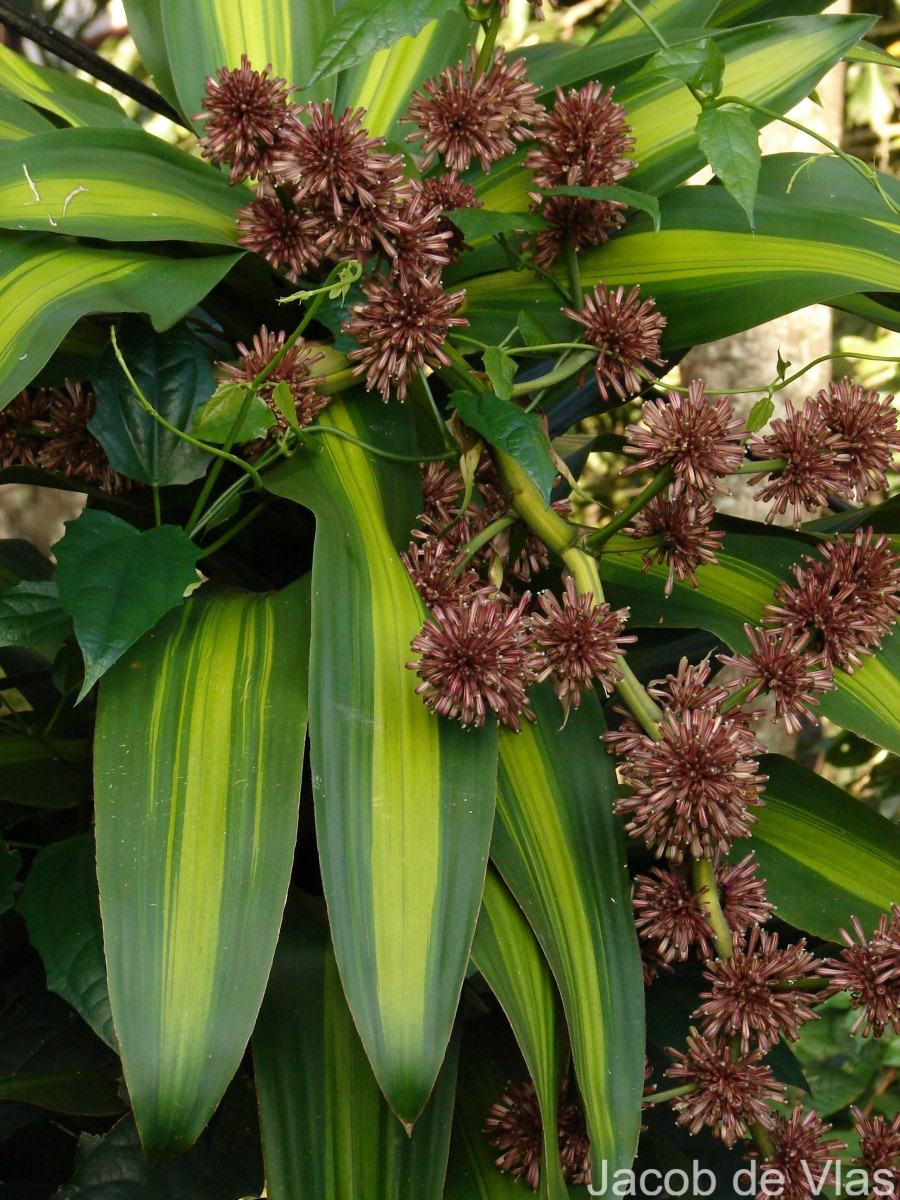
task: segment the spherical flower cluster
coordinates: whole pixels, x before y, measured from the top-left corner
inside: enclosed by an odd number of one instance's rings
[[[890,918],[883,914],[871,938],[867,938],[859,920],[854,917],[852,922],[856,939],[843,929],[841,935],[845,943],[839,958],[827,960],[818,970],[830,981],[826,996],[847,990],[853,1007],[861,1011],[853,1027],[854,1034],[861,1028],[864,1036],[871,1034],[877,1038],[890,1026],[900,1034],[900,904],[894,904]]]
[[[801,1107],[796,1107],[789,1117],[777,1115],[771,1125],[771,1140],[774,1146],[774,1153],[770,1155],[762,1168],[779,1173],[770,1177],[778,1180],[781,1195],[788,1200],[804,1200],[816,1194],[822,1195],[822,1190],[833,1177],[833,1165],[836,1158],[846,1147],[844,1143],[827,1137],[831,1127],[820,1119],[814,1109],[805,1112]]]
[[[734,682],[735,688],[748,686],[747,700],[752,701],[764,690],[774,697],[775,705],[774,720],[782,720],[789,733],[800,731],[802,717],[814,722],[818,719],[812,709],[820,704],[816,694],[835,689],[833,673],[820,654],[814,654],[806,650],[811,636],[808,630],[797,631],[789,629],[771,630],[744,625],[744,633],[751,645],[750,653],[742,655],[719,655],[719,662],[737,669],[739,673]]]
[[[667,320],[655,310],[653,298],[639,301],[639,287],[633,287],[626,297],[623,287],[610,291],[602,284],[586,297],[581,311],[564,307],[564,314],[584,327],[584,337],[588,344],[597,347],[598,354],[594,367],[598,387],[604,400],[609,400],[609,387],[620,400],[637,393],[645,380],[652,378],[646,364],[664,365],[659,353],[660,336]]]
[[[666,596],[671,595],[676,577],[696,588],[698,584],[695,570],[705,565],[715,565],[725,532],[710,529],[716,511],[709,501],[690,501],[684,494],[671,499],[661,495],[655,497],[637,513],[625,532],[637,539],[661,537],[661,545],[644,550],[642,570],[646,571],[656,563],[668,564],[668,574],[664,590]]]
[[[881,399],[875,391],[868,391],[846,379],[829,382],[828,389],[806,399],[801,410],[795,411],[790,401],[786,401],[787,417],[773,420],[770,433],[751,437],[747,446],[753,458],[783,460],[782,464],[751,478],[753,484],[768,476],[768,481],[755,498],[773,502],[767,521],[791,507],[795,527],[801,523],[801,508],[811,512],[827,503],[829,494],[862,500],[870,490],[887,488],[886,474],[894,454],[900,451],[900,435],[892,395]]]
[[[508,1082],[500,1098],[492,1104],[485,1118],[484,1132],[490,1135],[490,1144],[501,1152],[494,1162],[501,1171],[521,1180],[534,1192],[540,1189],[543,1148],[543,1122],[535,1086],[530,1079],[517,1083]],[[557,1123],[557,1140],[562,1176],[567,1183],[584,1186],[591,1183],[590,1147],[583,1105],[578,1097],[566,1097],[564,1088],[558,1104]]]

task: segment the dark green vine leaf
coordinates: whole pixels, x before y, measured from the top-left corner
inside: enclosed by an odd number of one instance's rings
[[[348,0],[336,16],[320,49],[318,58],[306,86],[325,76],[348,68],[370,57],[374,52],[392,45],[402,37],[413,36],[431,22],[447,14],[455,5],[453,0]]]
[[[450,396],[450,403],[467,425],[518,462],[541,491],[547,503],[558,471],[550,458],[548,440],[542,428],[540,417],[535,413],[528,413],[510,401],[488,392],[478,394],[457,390]]]
[[[78,1142],[73,1180],[57,1192],[53,1200],[222,1200],[226,1197],[257,1197],[263,1185],[255,1095],[252,1089],[237,1084],[232,1089],[207,1131],[192,1149],[172,1160],[149,1161],[145,1158],[132,1115],[124,1117],[104,1138],[83,1133]]]
[[[96,413],[88,428],[103,446],[114,469],[129,478],[145,484],[163,486],[189,483],[205,474],[211,457],[165,428],[140,406],[110,343],[90,377],[97,397]],[[146,399],[158,413],[183,432],[189,431],[196,410],[214,394],[215,384],[206,354],[183,324],[158,335],[144,320],[134,317],[125,319],[118,328],[117,339],[121,354]]]
[[[58,564],[55,576],[62,606],[74,620],[75,635],[85,659],[85,679],[77,700],[82,700],[93,685],[141,635],[153,627],[165,613],[180,604],[187,589],[197,583],[196,564],[200,551],[179,526],[164,525],[142,532],[109,513],[89,510],[76,520],[66,523],[66,534],[54,548]]]
[[[517,329],[526,346],[542,346],[553,342],[553,338],[542,322],[523,309],[517,317]]]
[[[193,436],[211,443],[223,444],[228,438],[246,395],[246,386],[238,382],[227,381],[221,384],[200,411],[191,432]],[[235,440],[240,443],[264,436],[277,420],[262,398],[255,394]]]
[[[757,192],[761,161],[758,131],[746,112],[725,108],[708,110],[700,114],[696,127],[700,147],[710,166],[731,196],[738,202],[748,218],[751,229],[755,230],[754,207]]]
[[[35,857],[16,909],[25,920],[31,943],[41,956],[47,976],[47,986],[68,1001],[103,1040],[115,1050],[117,1043],[109,1004],[93,837],[85,834],[46,847]]]
[[[717,44],[711,38],[705,37],[693,43],[671,47],[654,55],[647,67],[648,71],[656,71],[668,79],[680,80],[711,97],[719,95],[722,89],[725,59]]]
[[[543,195],[566,195],[601,201],[617,201],[625,204],[629,207],[645,212],[651,217],[656,233],[660,228],[660,211],[658,199],[651,194],[618,185],[608,185],[597,187],[561,186],[544,190]]]
[[[756,432],[763,428],[768,423],[775,411],[775,405],[770,397],[764,397],[754,403],[747,420],[747,427],[750,432]]]
[[[0,913],[4,912],[13,906],[14,901],[13,886],[22,864],[21,856],[18,851],[10,850],[7,846],[0,844]]]
[[[71,635],[72,631],[71,617],[61,606],[56,582],[24,580],[0,596],[0,646],[27,646],[57,642]]]
[[[497,397],[504,401],[509,401],[512,396],[512,387],[517,369],[516,361],[500,347],[490,347],[484,353],[484,366]]]
[[[471,242],[499,234],[517,231],[538,231],[546,227],[545,220],[536,214],[522,211],[516,212],[501,212],[483,208],[464,208],[449,211],[448,217],[462,232],[466,239]]]
[[[89,799],[91,770],[85,742],[75,739],[53,739],[53,747],[25,734],[5,733],[0,742],[0,801],[30,808],[59,809],[75,807]]]
[[[12,586],[23,580],[48,580],[52,577],[53,563],[31,543],[21,539],[0,539],[0,583]]]

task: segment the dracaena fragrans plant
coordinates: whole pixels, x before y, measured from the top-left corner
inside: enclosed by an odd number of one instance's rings
[[[729,1181],[740,1168],[781,1172],[784,1196],[811,1196],[842,1169],[898,1191],[896,1084],[868,1076],[838,1106],[802,1076],[805,1031],[837,1014],[860,1054],[900,1033],[900,835],[887,817],[797,760],[764,752],[772,722],[810,748],[839,731],[885,761],[900,748],[900,556],[890,491],[900,439],[894,402],[843,373],[808,395],[807,364],[754,364],[745,390],[764,394],[751,411],[676,369],[686,349],[817,301],[896,326],[900,187],[826,141],[819,156],[760,156],[757,138],[847,54],[878,61],[868,18],[821,15],[825,4],[678,0],[609,4],[579,42],[556,41],[561,15],[551,3],[525,5],[527,38],[504,3],[282,0],[264,7],[125,0],[130,29],[157,92],[112,69],[111,83],[169,121],[152,127],[91,84],[0,50],[1,479],[82,492],[88,503],[46,558],[18,541],[0,542],[2,655],[3,953],[21,958],[2,1028],[10,1050],[0,1095],[41,1105],[84,1137],[57,1196],[104,1195],[105,1178],[186,1194],[299,1198],[583,1196],[633,1169],[693,1160]],[[52,1032],[79,1019],[71,1058],[38,1061],[25,1015],[35,1005]],[[715,506],[738,482],[754,493],[759,519],[735,522]],[[611,490],[584,463],[600,432]],[[713,184],[686,182],[708,162]]]

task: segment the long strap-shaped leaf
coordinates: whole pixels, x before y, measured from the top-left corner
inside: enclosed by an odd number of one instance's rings
[[[482,893],[494,810],[496,734],[491,728],[471,732],[430,715],[415,692],[417,677],[404,666],[425,613],[392,541],[406,538],[419,503],[416,469],[385,463],[339,437],[326,435],[266,478],[272,491],[311,507],[317,516],[313,585],[310,711],[311,755],[319,852],[337,960],[350,1007],[376,1075],[390,1104],[405,1123],[414,1122],[426,1103],[448,1044]],[[320,419],[342,433],[397,450],[409,442],[413,423],[408,410],[364,400],[333,402]]]
[[[253,1041],[269,1200],[345,1200],[348,1196],[381,1200],[441,1200],[447,1161],[456,1073],[456,1045],[452,1046],[429,1104],[411,1137],[407,1135],[380,1092],[346,1004],[331,947],[324,909],[304,896],[291,895],[268,988]]]
[[[2,231],[0,235],[0,406],[7,402],[32,380],[79,318],[96,312],[147,312],[158,330],[167,328],[189,312],[225,275],[239,258],[234,255],[174,259],[120,248],[101,248],[50,236]]]
[[[241,595],[191,601],[148,634],[105,676],[100,689],[95,756],[97,861],[111,1006],[133,1108],[146,1152],[153,1154],[176,1152],[193,1144],[218,1103],[246,1048],[260,1005],[275,948],[293,860],[305,735],[309,602],[306,580],[272,596]]]
[[[631,1166],[639,1133],[644,1054],[643,985],[621,835],[613,810],[616,775],[599,739],[605,727],[596,695],[588,695],[561,730],[561,709],[549,685],[543,685],[532,692],[537,723],[500,739],[498,817],[491,854],[533,927],[555,975],[567,1017],[577,1078],[587,1116],[594,1165],[605,1159],[611,1173]]]
[[[776,755],[767,755],[760,764],[768,779],[752,838],[741,842],[734,857],[754,849],[767,882],[767,892],[780,918],[804,930],[826,938],[837,939],[841,928],[849,928],[850,916],[857,916],[870,930],[900,896],[900,832],[896,825],[831,783],[789,759]]]
[[[600,569],[605,584],[609,584],[612,598],[630,603],[632,624],[650,627],[704,628],[720,637],[733,648],[743,652],[748,649],[743,623],[759,624],[780,580],[793,580],[790,567],[809,551],[805,544],[775,535],[750,536],[728,533],[715,567],[704,567],[697,573],[698,589],[676,582],[670,597],[664,597],[665,565],[656,565],[643,572],[641,553],[631,550],[604,553]],[[896,753],[900,753],[900,639],[895,633],[887,638],[876,656],[864,659],[863,666],[851,675],[841,670],[835,671],[835,690],[821,695],[819,713]]]
[[[539,1100],[543,1127],[543,1147],[539,1193],[544,1200],[559,1200],[566,1195],[560,1160],[557,1131],[559,1094],[568,1046],[564,1019],[557,990],[547,963],[533,932],[521,910],[496,871],[490,867],[486,879],[483,901],[472,952],[473,961],[483,975],[506,1013],[528,1067]]]

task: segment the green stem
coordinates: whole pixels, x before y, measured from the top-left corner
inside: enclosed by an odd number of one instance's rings
[[[769,1161],[775,1157],[775,1147],[769,1132],[761,1125],[757,1123],[750,1126],[750,1131],[757,1148],[765,1161]]]
[[[426,400],[432,414],[446,450],[452,452],[455,456],[458,452],[456,445],[439,410],[426,374],[424,370],[420,370],[417,376],[411,380],[411,390],[419,392]]]
[[[619,514],[599,530],[585,539],[584,545],[590,551],[594,553],[630,522],[633,517],[670,484],[674,476],[671,467],[666,466],[656,474],[638,496]]]
[[[775,990],[788,992],[799,991],[805,991],[814,992],[822,990],[830,986],[830,980],[823,977],[819,977],[780,982],[775,985]]]
[[[572,306],[578,313],[584,308],[584,292],[581,281],[580,268],[577,255],[571,238],[566,237],[566,262],[570,288]]]
[[[694,890],[698,893],[700,902],[705,909],[713,929],[716,952],[720,958],[731,958],[733,951],[733,935],[723,912],[719,896],[717,880],[713,863],[707,859],[693,859],[691,863],[691,871]]]
[[[499,8],[491,18],[485,30],[485,36],[477,58],[474,73],[476,77],[486,71],[495,47],[502,19]]]
[[[592,350],[586,351],[581,347],[582,353],[572,355],[568,362],[558,366],[551,372],[534,380],[513,385],[511,393],[513,397],[529,395],[539,389],[545,389],[567,380],[578,374],[582,368],[596,357],[596,351]]]
[[[849,154],[827,138],[792,118],[742,97],[741,96],[719,96],[711,105],[717,108],[730,104],[750,109],[771,120],[783,123],[807,135],[824,146],[833,154],[841,159],[875,188],[890,210],[900,216],[900,206],[885,192],[874,170],[855,156]]]
[[[256,470],[237,456],[232,455],[225,449],[220,449],[193,437],[175,426],[154,409],[141,390],[123,357],[117,342],[116,329],[114,325],[111,329],[111,341],[118,362],[142,408],[164,428],[179,438],[213,456],[219,460],[213,467],[213,471],[221,467],[222,462],[227,461],[237,466],[253,479],[255,488],[261,488],[261,480]]]
[[[634,0],[623,0],[623,2],[641,21],[663,49],[669,49],[670,45],[664,36],[655,25],[652,21],[638,6]]]
[[[549,548],[558,554],[571,572],[579,595],[591,594],[596,604],[604,603],[604,596],[595,559],[578,545],[579,533],[566,520],[547,506],[540,491],[518,463],[493,446],[492,456],[505,487],[512,495],[513,506],[518,514]],[[618,656],[616,666],[622,676],[616,690],[644,730],[656,740],[659,736],[658,725],[662,712],[637,679],[623,657]]]
[[[691,1094],[698,1090],[698,1084],[686,1084],[667,1091],[646,1096],[643,1100],[643,1104],[648,1105],[654,1105],[667,1102],[680,1097]]]
[[[154,484],[152,487],[152,496],[155,522],[156,526],[162,525],[162,516],[159,485]]]
[[[459,575],[482,547],[491,541],[493,537],[515,523],[516,518],[509,516],[503,516],[490,523],[477,535],[466,544],[464,556],[454,569],[454,574]]]
[[[281,348],[253,379],[247,388],[243,402],[226,440],[220,457],[231,457],[226,454],[235,444],[250,408],[253,399],[266,381],[293,347],[315,316],[326,296],[329,285],[335,281],[345,264],[341,262],[332,269],[322,287],[318,289],[299,324],[287,338]],[[185,529],[189,536],[194,532],[222,468],[222,461],[213,464],[195,504]],[[232,457],[232,461],[243,462]]]
[[[505,252],[512,266],[520,270],[532,272],[552,286],[567,304],[570,300],[569,295],[556,275],[521,255],[512,247],[508,243],[504,234],[494,234],[494,239],[499,243]]]
[[[580,351],[584,351],[586,347],[584,342],[574,343],[566,342],[564,343],[553,343],[544,345],[528,346],[507,349],[506,353],[511,356],[525,356],[531,354],[539,354],[551,351],[567,350]]]
[[[203,551],[199,561],[212,556],[241,532],[259,516],[268,506],[271,499],[267,497],[243,517],[224,534]]]
[[[302,435],[311,434],[319,434],[330,435],[346,441],[378,457],[394,462],[407,463],[444,462],[456,457],[457,453],[456,449],[448,451],[443,454],[426,456],[418,455],[413,456],[396,454],[367,443],[344,431],[330,426],[321,426],[312,424],[302,427]]]
[[[784,469],[787,465],[787,460],[780,458],[766,460],[749,460],[743,463],[733,474],[738,475],[752,475],[777,472]]]
[[[737,708],[747,700],[755,685],[755,681],[753,679],[729,695],[722,703],[719,711],[724,714]]]

